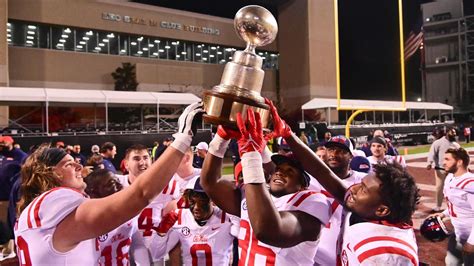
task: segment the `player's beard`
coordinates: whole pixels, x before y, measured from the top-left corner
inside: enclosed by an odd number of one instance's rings
[[[458,167],[454,164],[453,166],[449,167],[445,167],[445,172],[454,174],[458,171]]]

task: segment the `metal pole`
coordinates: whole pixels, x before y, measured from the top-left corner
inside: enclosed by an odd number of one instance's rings
[[[392,124],[396,123],[395,122],[395,113],[396,112],[392,111]]]
[[[373,124],[376,124],[376,118],[375,111],[373,111]]]
[[[411,109],[408,110],[409,114],[409,123],[411,123]]]
[[[141,117],[140,116],[141,120],[141,129],[143,132],[144,128],[144,124],[143,109],[143,105],[140,105],[140,109]]]
[[[331,107],[328,107],[327,111],[328,113],[327,118],[328,116],[328,125],[331,126]]]
[[[301,109],[301,117],[303,123],[304,121],[304,111],[305,110]]]
[[[94,129],[97,129],[97,103],[94,103]]]
[[[108,127],[109,123],[108,118],[108,103],[106,98],[105,107],[105,131],[107,132],[109,131]]]
[[[156,113],[157,119],[157,123],[156,128],[157,126],[157,130],[158,134],[160,132],[159,121],[160,117],[159,119],[159,101],[157,101],[157,108]]]
[[[47,99],[46,101],[46,105],[44,106],[46,106],[45,111],[46,109],[45,113],[46,119],[46,132],[48,136],[49,134],[49,103]]]
[[[350,127],[351,123],[355,118],[357,115],[365,111],[366,110],[358,110],[351,114],[351,115],[347,121],[345,129],[345,134],[346,138],[349,138],[350,136]]]

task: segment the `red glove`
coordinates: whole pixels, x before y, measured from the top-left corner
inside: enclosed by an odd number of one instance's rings
[[[217,133],[221,138],[225,140],[234,139],[239,139],[241,135],[239,131],[231,130],[233,129],[226,128],[221,125],[219,125],[217,129]]]
[[[159,227],[153,228],[157,231],[158,235],[163,236],[167,234],[167,233],[175,223],[178,219],[178,215],[175,211],[171,211],[162,218],[162,220],[158,226]]]
[[[279,115],[276,108],[273,103],[273,102],[266,98],[265,99],[265,103],[269,105],[271,114],[272,114],[274,127],[272,136],[275,137],[280,137],[287,138],[291,136],[292,132],[291,128],[289,126]]]
[[[237,114],[237,124],[241,134],[241,136],[238,140],[238,143],[240,156],[247,152],[257,151],[261,153],[265,147],[266,142],[263,136],[262,126],[259,113],[255,113],[252,109],[248,109],[247,115],[247,119],[245,123],[240,113]]]

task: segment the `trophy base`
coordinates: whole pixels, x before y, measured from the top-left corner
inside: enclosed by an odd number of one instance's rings
[[[268,125],[270,115],[269,106],[263,103],[248,98],[240,97],[230,94],[217,92],[212,90],[208,90],[203,93],[203,97],[204,109],[206,113],[203,117],[205,122],[217,125],[222,125],[233,129],[237,129],[237,114],[240,112],[245,119],[248,108],[252,108],[256,112],[260,114],[262,125],[265,129]]]

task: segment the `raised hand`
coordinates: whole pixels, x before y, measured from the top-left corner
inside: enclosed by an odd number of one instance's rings
[[[167,233],[172,227],[178,219],[178,215],[175,211],[171,211],[163,217],[158,227],[154,228],[157,233],[161,236],[165,236]]]
[[[191,104],[185,108],[183,112],[180,116],[178,120],[178,133],[182,133],[187,134],[193,136],[196,134],[197,128],[196,121],[195,117],[196,118],[204,112],[202,102],[198,102]]]
[[[171,145],[173,147],[183,153],[190,147],[192,141],[192,137],[196,134],[197,128],[197,117],[201,115],[204,111],[202,102],[196,102],[186,107],[181,115],[178,120],[178,132],[172,135],[175,139]]]
[[[262,126],[260,117],[259,113],[255,113],[252,109],[247,109],[247,119],[248,120],[244,121],[240,113],[237,114],[237,124],[241,135],[238,141],[239,148],[239,152],[241,156],[245,153],[255,151],[261,153],[265,147],[266,142],[263,135]]]
[[[239,131],[233,130],[225,127],[221,125],[219,125],[217,129],[217,133],[222,139],[226,140],[235,139],[239,139],[241,135]]]
[[[271,137],[280,137],[287,138],[291,136],[292,132],[291,128],[289,126],[279,115],[276,108],[273,103],[273,102],[266,98],[265,99],[265,103],[270,106],[270,110],[273,120],[273,124],[274,128]]]

